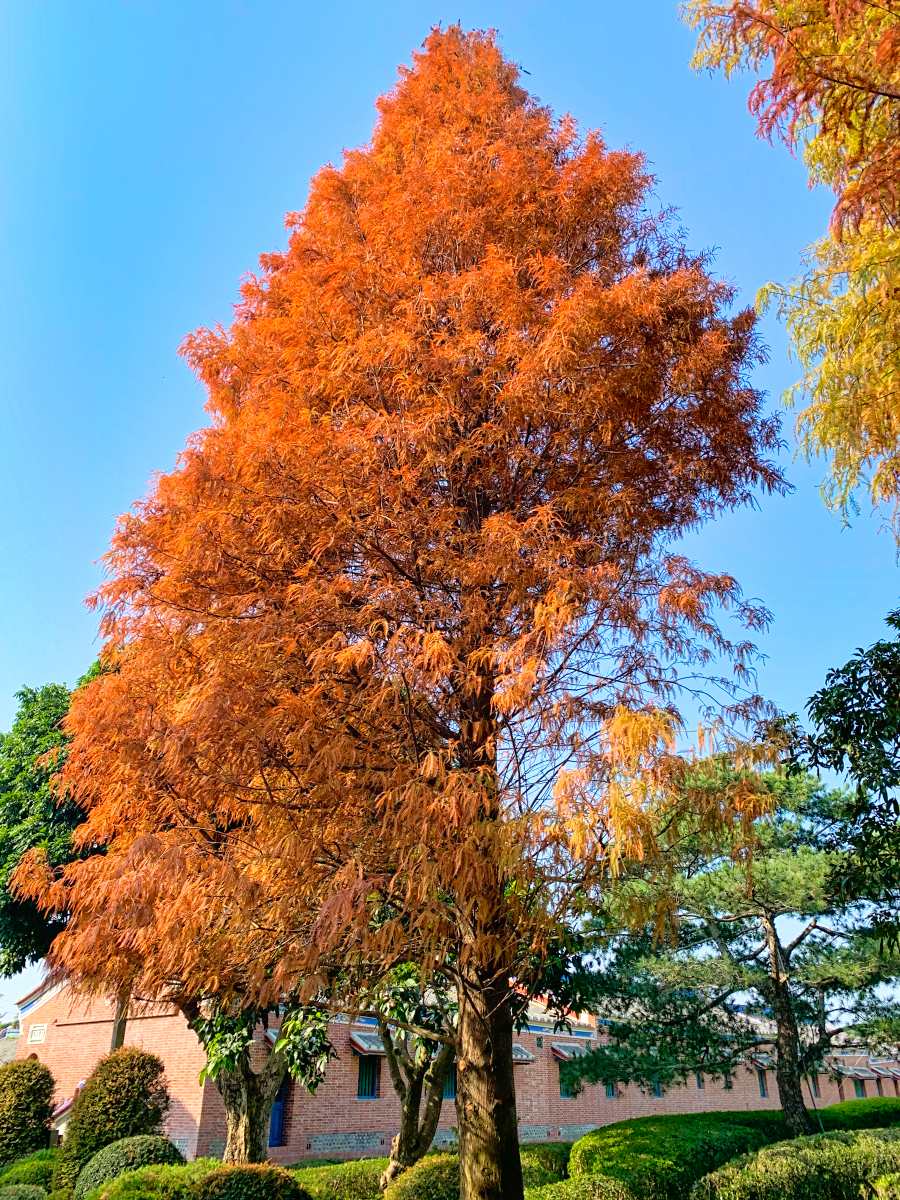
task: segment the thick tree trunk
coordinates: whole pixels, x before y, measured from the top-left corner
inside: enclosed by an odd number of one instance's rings
[[[223,1162],[240,1164],[265,1162],[267,1157],[269,1126],[272,1104],[284,1075],[283,1066],[280,1073],[268,1071],[269,1062],[260,1074],[254,1073],[247,1060],[235,1071],[218,1073],[215,1082],[223,1101],[226,1115],[226,1144],[223,1156]]]
[[[799,1031],[789,989],[789,972],[784,953],[773,921],[764,918],[763,924],[768,944],[769,968],[768,998],[776,1026],[776,1077],[780,1101],[787,1125],[793,1135],[800,1136],[815,1132],[815,1126],[805,1106],[802,1090],[802,1076],[799,1053]]]
[[[508,978],[493,971],[484,978],[470,970],[461,974],[458,993],[457,1112],[459,1135],[461,1200],[522,1200],[523,1184],[519,1150],[512,1057],[513,1029]]]
[[[434,1138],[442,1109],[444,1085],[455,1055],[455,1048],[449,1044],[442,1045],[434,1059],[422,1056],[398,1055],[385,1028],[379,1027],[385,1045],[391,1077],[401,1103],[401,1117],[400,1130],[393,1140],[389,1163],[380,1178],[380,1187],[385,1190],[397,1176],[420,1160],[429,1150]],[[422,1103],[424,1093],[424,1109]]]

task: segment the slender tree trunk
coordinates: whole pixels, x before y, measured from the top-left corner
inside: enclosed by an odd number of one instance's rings
[[[519,1150],[512,1057],[513,1029],[508,977],[492,971],[486,978],[468,969],[460,974],[458,1002],[457,1112],[460,1152],[460,1200],[522,1200],[523,1184]]]
[[[398,1053],[385,1026],[379,1026],[385,1049],[392,1081],[401,1103],[401,1119],[400,1130],[393,1140],[389,1163],[380,1178],[380,1185],[383,1190],[399,1175],[420,1160],[431,1147],[442,1110],[444,1085],[455,1054],[455,1048],[448,1044],[442,1045],[434,1059],[419,1051],[412,1057],[407,1052]],[[424,1109],[422,1103],[424,1093]]]
[[[769,971],[768,998],[776,1026],[776,1077],[780,1101],[787,1126],[795,1137],[815,1133],[815,1126],[805,1106],[802,1090],[802,1076],[799,1051],[799,1031],[789,989],[789,968],[773,920],[764,917],[762,921],[768,945]]]

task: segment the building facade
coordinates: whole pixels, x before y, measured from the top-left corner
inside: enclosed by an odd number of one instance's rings
[[[633,1117],[667,1113],[778,1108],[773,1062],[763,1055],[733,1073],[727,1084],[698,1075],[684,1085],[660,1094],[647,1093],[633,1085],[588,1085],[577,1097],[570,1094],[560,1078],[560,1065],[597,1044],[598,1028],[591,1019],[573,1020],[570,1032],[559,1032],[533,1008],[527,1027],[515,1036],[515,1080],[521,1141],[574,1140],[599,1126]],[[399,1124],[399,1102],[392,1087],[374,1022],[336,1019],[329,1032],[339,1058],[330,1063],[315,1097],[288,1081],[272,1107],[269,1158],[284,1165],[312,1157],[342,1158],[387,1154]],[[44,986],[19,1001],[20,1035],[16,1040],[16,1057],[36,1057],[52,1071],[57,1086],[54,1124],[63,1131],[75,1091],[112,1047],[117,1017],[113,1003],[80,997],[64,986]],[[124,1044],[151,1051],[163,1061],[172,1102],[166,1133],[188,1158],[222,1155],[226,1117],[214,1082],[198,1082],[205,1059],[201,1044],[177,1010],[158,1005],[130,1010],[124,1029]],[[839,1055],[807,1083],[810,1109],[860,1097],[900,1095],[900,1065],[873,1061],[856,1053]],[[436,1144],[455,1141],[455,1074],[448,1081]]]

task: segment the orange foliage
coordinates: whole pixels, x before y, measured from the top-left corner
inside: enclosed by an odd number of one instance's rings
[[[573,900],[606,880],[618,854],[652,854],[651,808],[680,777],[678,696],[720,694],[728,720],[752,717],[762,702],[737,690],[751,680],[752,644],[728,639],[715,622],[722,607],[752,631],[767,619],[729,576],[704,573],[677,553],[677,540],[705,520],[785,483],[773,462],[778,430],[745,375],[760,355],[752,312],[726,316],[734,293],[686,250],[672,217],[652,211],[646,162],[558,119],[526,94],[490,35],[435,30],[379,108],[372,142],[317,173],[304,211],[289,216],[290,244],[245,283],[233,326],[188,337],[183,352],[208,389],[212,421],[116,530],[99,599],[111,672],[74,696],[66,782],[89,812],[82,838],[108,850],[44,881],[33,863],[31,888],[73,913],[54,960],[82,981],[238,991],[265,1000],[326,982],[337,965],[370,975],[410,958],[452,974],[460,993],[460,1122],[465,1196],[513,1196],[520,1190],[512,1093],[510,979],[539,980],[539,964]]]

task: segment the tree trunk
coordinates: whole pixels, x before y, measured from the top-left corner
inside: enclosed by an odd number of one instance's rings
[[[523,1184],[519,1150],[512,1057],[513,1025],[507,976],[492,971],[486,978],[471,970],[460,974],[458,1002],[457,1100],[460,1164],[460,1200],[522,1200]]]
[[[393,1083],[401,1102],[401,1117],[400,1130],[393,1140],[389,1163],[380,1178],[380,1187],[385,1190],[395,1178],[422,1158],[431,1147],[442,1110],[444,1085],[455,1054],[455,1048],[448,1044],[442,1045],[434,1059],[419,1050],[414,1058],[407,1053],[399,1056],[391,1041],[390,1032],[383,1026],[379,1026]],[[401,1067],[406,1079],[404,1083]],[[423,1091],[425,1099],[422,1109]]]
[[[772,920],[765,917],[762,921],[768,944],[769,970],[768,996],[776,1028],[776,1077],[780,1101],[787,1126],[795,1137],[815,1133],[815,1127],[804,1103],[802,1089],[802,1076],[799,1053],[799,1032],[789,989],[789,971],[785,955]]]
[[[265,1162],[267,1158],[269,1125],[272,1105],[285,1073],[282,1064],[280,1074],[276,1071],[269,1072],[270,1058],[262,1072],[256,1074],[250,1066],[249,1060],[243,1061],[234,1072],[221,1071],[216,1077],[215,1082],[223,1101],[226,1115],[226,1144],[222,1160],[227,1163],[240,1164]]]

